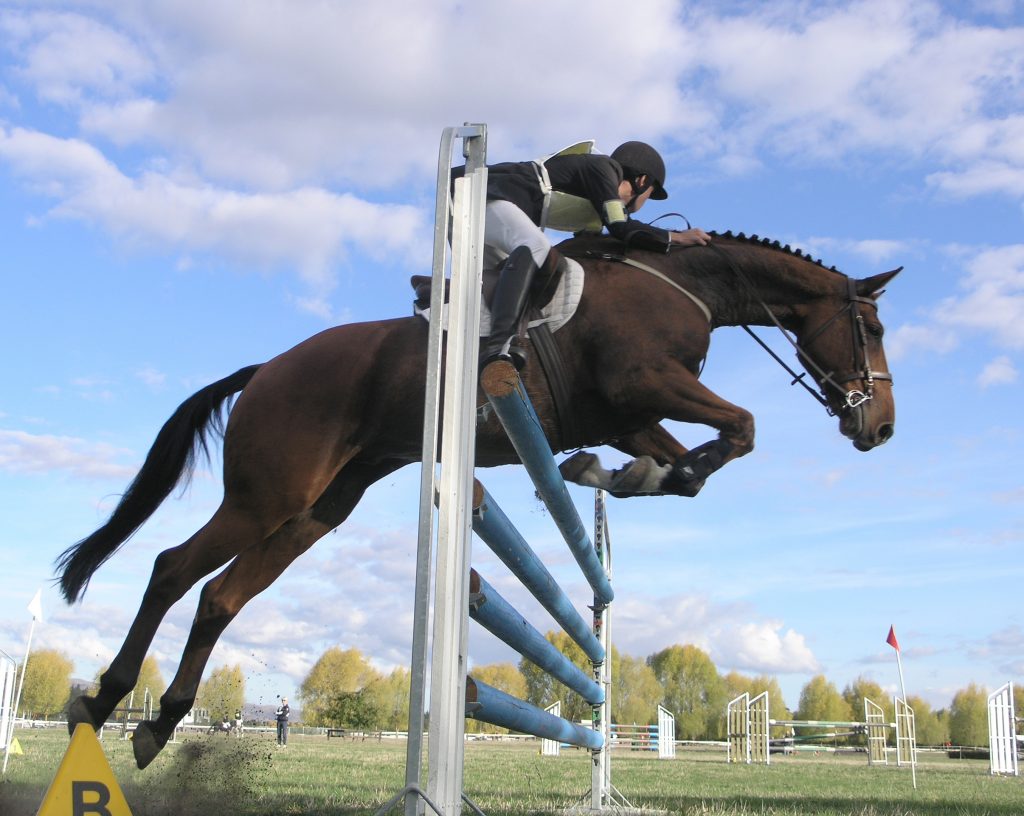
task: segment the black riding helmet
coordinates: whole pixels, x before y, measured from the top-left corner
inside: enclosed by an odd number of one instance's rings
[[[628,141],[619,146],[612,152],[611,157],[622,165],[628,179],[634,178],[641,175],[647,175],[654,187],[651,198],[657,200],[663,200],[669,197],[664,187],[666,172],[664,160],[654,148],[644,142],[636,141]]]

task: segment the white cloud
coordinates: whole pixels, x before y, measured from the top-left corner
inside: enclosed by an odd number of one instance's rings
[[[936,310],[935,317],[937,322],[989,335],[994,343],[1012,349],[1024,348],[1024,243],[983,250],[966,263],[968,273],[961,285],[965,292],[963,296],[946,299]]]
[[[62,104],[82,103],[89,96],[109,97],[122,95],[135,86],[152,78],[154,66],[151,61],[130,37],[101,22],[79,14],[42,12],[32,13],[8,12],[0,16],[0,30],[7,35],[9,48],[19,57],[19,65],[14,72],[24,81],[33,86],[41,100]]]
[[[749,172],[770,157],[808,163],[885,149],[940,164],[929,179],[934,188],[965,196],[997,191],[1024,196],[1024,117],[1009,114],[1024,85],[1024,28],[994,29],[954,18],[932,3],[875,0],[809,9],[795,2],[762,6],[741,16],[722,13],[717,7],[653,0],[630,9],[630,26],[646,36],[626,39],[608,20],[620,18],[621,4],[595,0],[582,16],[575,4],[528,0],[517,5],[385,2],[283,5],[269,0],[159,0],[126,10],[112,7],[105,15],[27,11],[0,15],[11,63],[10,91],[65,105],[75,122],[61,124],[61,136],[25,128],[0,128],[0,155],[31,188],[56,201],[49,215],[92,222],[126,242],[160,246],[188,257],[206,253],[247,265],[296,267],[305,283],[292,302],[327,319],[338,266],[352,248],[389,258],[423,256],[430,207],[382,204],[379,192],[427,182],[434,172],[438,129],[468,119],[490,123],[490,155],[496,160],[540,154],[582,136],[598,136],[606,150],[623,138],[645,137],[663,147],[672,164],[699,155],[719,160],[733,172]],[[846,246],[876,263],[905,249],[897,240],[867,239]],[[614,54],[616,69],[595,75],[594,54]],[[478,35],[496,29],[508,33],[500,39]]]
[[[978,377],[978,384],[984,388],[995,385],[1003,385],[1015,383],[1018,378],[1018,371],[1008,356],[1000,356],[987,364]]]
[[[88,478],[121,478],[134,476],[135,471],[133,467],[120,464],[115,460],[131,453],[105,444],[89,442],[81,439],[48,435],[35,435],[20,431],[0,430],[0,469],[13,473],[24,474],[43,474],[58,471],[67,472],[74,476]]]
[[[886,333],[885,344],[887,358],[891,361],[897,361],[919,351],[942,354],[950,351],[958,346],[957,335],[946,326],[940,324],[932,325],[904,324]]]
[[[804,637],[790,629],[782,632],[783,624],[777,620],[742,624],[726,630],[720,635],[713,649],[718,661],[740,669],[746,669],[763,673],[789,672],[794,673],[813,672],[819,670],[820,666],[806,642]]]
[[[965,170],[958,172],[943,171],[930,174],[926,179],[928,183],[949,194],[965,198],[988,193],[1004,193],[1016,197],[1024,196],[1024,165],[1016,167],[1005,162],[982,161]]]
[[[959,346],[963,333],[981,334],[996,346],[1012,350],[1024,348],[1024,244],[1012,244],[1002,247],[974,250],[961,246],[950,247],[950,252],[962,259],[966,274],[960,283],[962,294],[946,298],[928,311],[923,322],[903,324],[886,334],[886,351],[890,360],[897,360],[918,352],[944,354]],[[979,377],[979,384],[990,385],[1011,382],[1017,374],[1008,357],[1002,356],[989,363]]]
[[[729,15],[715,6],[654,0],[630,8],[630,28],[645,35],[626,39],[611,21],[621,17],[621,5],[609,0],[594,0],[582,16],[575,4],[526,0],[513,6],[384,0],[374,4],[281,4],[267,0],[210,2],[159,0],[127,11],[114,9],[106,17],[38,12],[5,15],[17,80],[39,97],[75,105],[83,133],[153,151],[174,168],[197,172],[220,185],[281,191],[327,180],[369,190],[431,173],[439,126],[469,119],[489,122],[495,155],[539,153],[581,136],[595,135],[608,144],[637,135],[629,123],[642,121],[645,137],[720,160],[734,173],[760,166],[766,152],[804,161],[885,147],[910,158],[932,156],[948,166],[932,176],[932,184],[962,193],[985,192],[1021,173],[1023,117],[1008,114],[1022,97],[1024,28],[997,29],[954,17],[932,2],[877,0],[810,8],[794,0]],[[595,75],[594,54],[614,54],[615,69]],[[486,31],[503,31],[502,38],[479,36]],[[986,178],[986,167],[1006,170]]]
[[[618,645],[630,654],[645,656],[673,644],[692,644],[706,650],[720,670],[738,669],[762,673],[800,673],[817,671],[819,665],[804,637],[791,629],[783,631],[783,623],[773,620],[753,620],[749,609],[741,606],[713,603],[703,596],[676,596],[664,598],[617,598],[614,610],[615,631]]]
[[[910,251],[912,246],[907,241],[888,239],[841,239],[817,236],[809,238],[802,244],[815,254],[836,251],[844,252],[864,257],[873,264],[878,264],[896,258]]]
[[[94,222],[132,242],[161,245],[176,250],[219,253],[236,261],[267,267],[297,266],[311,298],[322,301],[335,285],[335,267],[351,244],[377,258],[390,254],[403,256],[420,248],[424,227],[424,212],[411,206],[375,204],[348,194],[335,194],[311,187],[279,193],[242,193],[197,182],[180,181],[160,173],[146,172],[134,178],[126,175],[95,148],[82,140],[57,138],[37,131],[0,128],[0,156],[12,165],[16,173],[45,194],[59,200],[50,215]]]
[[[162,390],[166,380],[166,375],[152,366],[148,366],[135,372],[138,379],[150,388],[156,391]]]
[[[80,123],[85,132],[123,144],[156,145],[217,182],[280,190],[328,179],[369,188],[432,172],[440,126],[470,120],[491,122],[505,147],[541,151],[587,134],[612,139],[635,136],[622,112],[656,133],[681,136],[702,127],[712,132],[709,107],[693,101],[678,78],[687,55],[675,0],[652,0],[630,10],[631,27],[646,32],[643,38],[624,38],[607,22],[622,12],[613,0],[594,0],[583,15],[574,4],[530,1],[515,5],[435,3],[395,0],[363,5],[348,3],[282,5],[266,0],[205,3],[194,0],[162,1],[107,15],[104,23],[73,15],[21,14],[18,56],[22,78],[40,95],[56,85],[63,99],[81,99]],[[84,52],[101,56],[81,75],[49,46],[73,26],[81,30]],[[615,70],[595,73],[594,54],[614,54]],[[486,31],[520,32],[522,36],[486,37]],[[114,77],[123,81],[113,93]]]
[[[1024,169],[1019,116],[1007,116],[1024,98],[1024,27],[996,29],[953,18],[934,3],[869,1],[813,8],[787,3],[759,7],[738,17],[698,11],[690,42],[693,60],[705,70],[709,87],[734,120],[723,135],[731,155],[755,155],[765,150],[802,162],[808,157],[830,160],[881,148],[912,160],[926,156],[947,166],[930,178],[933,184],[965,196],[998,190],[1022,195],[1019,175]]]

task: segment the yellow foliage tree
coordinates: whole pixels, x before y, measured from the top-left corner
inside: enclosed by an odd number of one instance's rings
[[[361,691],[370,684],[382,679],[382,675],[366,660],[358,649],[352,648],[344,650],[335,645],[322,654],[300,686],[299,697],[302,703],[302,719],[305,724],[313,726],[326,726],[332,724],[329,712],[342,695]]]
[[[60,713],[68,701],[70,689],[70,682],[74,664],[63,652],[51,649],[32,651],[28,658],[20,705],[20,713],[28,717],[46,719]]]
[[[527,682],[521,671],[514,665],[510,663],[499,663],[474,667],[470,673],[473,678],[519,699],[524,699],[527,694]],[[507,729],[471,719],[467,719],[466,728],[467,733],[507,733]]]
[[[196,705],[209,711],[212,720],[217,721],[225,719],[232,720],[236,711],[240,711],[245,701],[245,678],[240,665],[230,667],[225,665],[213,670],[210,675],[200,686],[196,700]]]

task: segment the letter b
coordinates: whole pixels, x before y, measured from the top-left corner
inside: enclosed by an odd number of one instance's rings
[[[111,816],[111,812],[107,807],[110,801],[110,793],[108,788],[100,782],[84,781],[72,781],[72,816],[87,816],[92,813],[98,816]],[[94,801],[86,801],[86,794],[92,794],[96,797]]]

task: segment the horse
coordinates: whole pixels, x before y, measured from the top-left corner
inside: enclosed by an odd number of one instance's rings
[[[249,366],[203,388],[184,401],[160,430],[141,468],[103,527],[64,551],[55,564],[60,588],[67,603],[79,602],[93,573],[125,543],[190,472],[211,435],[222,435],[224,496],[210,520],[184,543],[159,553],[137,614],[119,652],[101,678],[96,696],[79,696],[69,708],[69,732],[82,722],[98,729],[135,682],[142,662],[164,615],[198,580],[217,572],[204,586],[177,672],[162,698],[158,717],[139,724],[133,743],[136,764],[143,769],[156,757],[194,702],[208,657],[220,635],[247,602],[273,583],[293,560],[345,520],[370,485],[421,457],[428,325],[418,317],[407,317],[342,325],[325,330],[263,364]],[[619,494],[695,496],[710,474],[754,448],[754,420],[750,413],[715,394],[698,380],[713,330],[721,326],[777,325],[793,335],[798,358],[820,390],[820,399],[858,451],[867,451],[888,441],[894,430],[894,405],[876,299],[899,269],[857,280],[776,242],[725,232],[706,246],[679,248],[665,254],[629,249],[606,237],[578,237],[558,246],[585,268],[585,286],[574,317],[552,337],[561,356],[572,413],[571,429],[561,428],[547,379],[532,355],[521,375],[553,451],[610,445],[635,459],[620,471],[609,473],[589,454],[569,460],[562,469],[582,484],[606,483]],[[478,411],[476,465],[484,467],[518,463],[515,451],[493,413]],[[706,425],[718,431],[718,438],[688,451],[660,423],[665,419]]]

